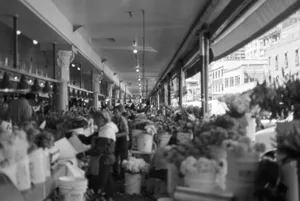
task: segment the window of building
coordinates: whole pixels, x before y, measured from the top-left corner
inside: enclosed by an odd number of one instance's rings
[[[254,82],[256,80],[252,77],[250,77],[250,82]]]
[[[244,83],[248,83],[249,81],[249,79],[245,74]]]
[[[220,70],[218,70],[218,78],[220,78]]]
[[[212,75],[213,80],[215,77],[213,72]]]
[[[299,67],[299,49],[298,47],[295,51],[295,66],[298,67]]]
[[[221,76],[223,76],[223,70],[225,69],[221,69]]]
[[[284,62],[285,68],[288,68],[288,54],[286,51],[284,54]]]
[[[234,85],[234,77],[231,77],[230,80],[230,87],[233,87]]]
[[[235,86],[240,85],[240,76],[235,76],[235,85],[237,85]]]
[[[228,78],[225,78],[225,88],[229,87],[228,86]]]
[[[276,55],[275,58],[275,70],[278,70],[278,64],[279,66],[278,61],[278,55]]]
[[[217,76],[217,71],[215,71],[215,79],[219,78]]]

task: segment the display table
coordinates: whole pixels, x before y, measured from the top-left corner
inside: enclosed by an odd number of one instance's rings
[[[23,197],[24,195],[25,201],[42,201],[48,197],[57,187],[57,182],[58,178],[63,176],[67,175],[67,169],[65,165],[59,165],[54,169],[51,177],[47,178],[46,182],[44,183],[33,186],[30,190],[22,192]]]
[[[203,192],[196,189],[194,189],[183,187],[177,187],[174,196],[176,201],[232,201],[233,199],[233,194],[229,193],[221,192],[212,192],[214,193]]]

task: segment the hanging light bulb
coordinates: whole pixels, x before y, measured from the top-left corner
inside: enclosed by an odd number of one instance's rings
[[[137,67],[136,72],[139,72],[139,69]]]
[[[139,53],[138,52],[138,51],[135,47],[133,50],[134,55],[135,54]]]
[[[17,30],[17,35],[20,35],[21,33],[21,31],[19,30]]]
[[[38,44],[38,41],[37,40],[33,40],[33,44],[36,45]]]
[[[74,66],[75,68],[75,64],[71,64],[73,68]]]
[[[78,67],[77,70],[80,71],[80,67]]]

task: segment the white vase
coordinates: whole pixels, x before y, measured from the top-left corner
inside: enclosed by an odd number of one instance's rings
[[[209,172],[205,173],[191,174],[185,175],[184,180],[186,186],[191,188],[207,192],[213,192],[215,189],[217,185],[216,180],[217,182],[217,174],[212,172]]]
[[[37,184],[44,183],[46,180],[46,176],[45,161],[45,157],[44,150],[43,150],[40,148],[36,150],[29,154],[30,166],[30,172],[31,180],[33,184]]]
[[[51,175],[51,165],[50,158],[49,149],[47,148],[45,149],[44,150],[44,159],[45,171],[46,177],[50,177]]]
[[[31,187],[30,169],[29,161],[29,157],[27,155],[26,157],[22,159],[22,160],[18,162],[16,166],[17,166],[16,171],[17,184],[16,186],[18,190],[22,191],[29,190]]]
[[[245,117],[247,120],[248,124],[246,128],[245,127],[246,131],[246,136],[250,138],[252,140],[250,141],[255,141],[256,125],[256,119],[252,117],[252,114],[251,113],[247,113],[246,112]]]

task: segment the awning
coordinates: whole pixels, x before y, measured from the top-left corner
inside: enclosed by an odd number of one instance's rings
[[[272,28],[284,19],[290,15],[294,12],[299,9],[300,5],[300,0],[259,0],[242,15],[229,27],[225,31],[215,38],[214,42],[212,44],[212,48],[214,56],[214,60],[219,59],[237,50],[261,35]]]

